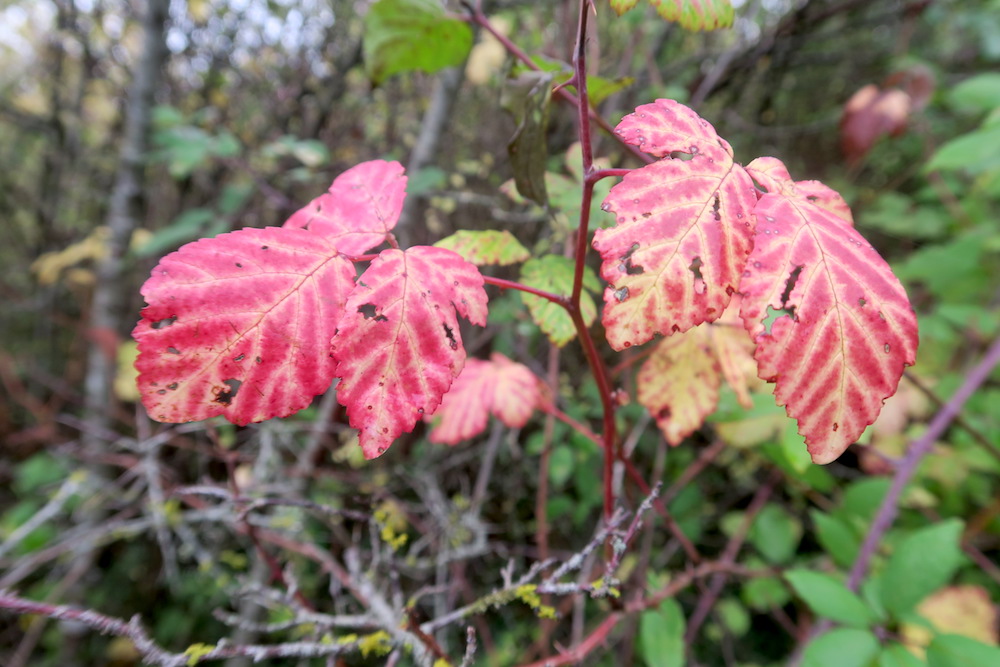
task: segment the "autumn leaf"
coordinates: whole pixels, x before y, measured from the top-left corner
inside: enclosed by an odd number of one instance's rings
[[[384,242],[387,233],[393,229],[400,216],[406,192],[407,181],[402,164],[375,160],[362,163],[344,172],[334,180],[327,193],[323,194],[295,213],[285,222],[284,227],[306,229],[324,235],[342,254],[360,255]]]
[[[556,294],[568,296],[572,290],[575,265],[573,261],[560,255],[547,255],[542,257],[531,259],[522,266],[521,280],[523,284]],[[525,293],[521,297],[535,322],[556,346],[562,347],[576,337],[576,331],[570,316],[562,306],[544,298]],[[582,290],[580,301],[580,309],[584,322],[588,327],[596,319],[597,309],[595,302],[587,290]],[[589,268],[585,267],[583,284],[585,288],[596,292],[601,288],[596,278]]]
[[[739,316],[740,299],[737,295],[720,319],[707,327],[708,335],[713,353],[719,364],[719,368],[728,385],[733,389],[739,403],[745,408],[752,408],[753,402],[750,393],[750,381],[761,383],[756,378],[757,367],[753,355],[754,345],[743,326]]]
[[[655,335],[683,332],[700,323],[717,319],[724,311],[738,285],[745,262],[752,246],[753,222],[751,212],[758,198],[751,177],[734,161],[731,148],[708,123],[686,107],[674,101],[662,99],[640,107],[620,123],[615,131],[623,140],[658,158],[681,152],[690,159],[664,159],[629,173],[611,190],[602,207],[617,214],[615,227],[596,230],[593,246],[602,257],[601,276],[611,284],[605,291],[603,320],[609,343],[617,350],[647,342]]]
[[[775,398],[798,423],[815,463],[827,463],[838,457],[877,417],[883,400],[894,393],[905,366],[914,364],[917,341],[916,319],[902,286],[876,251],[843,218],[805,197],[771,192],[762,196],[754,211],[757,222],[755,244],[739,287],[743,297],[740,315],[757,346],[755,354],[761,378],[776,384]]]
[[[141,291],[148,304],[132,334],[139,344],[138,383],[143,403],[153,419],[168,422],[188,422],[220,415],[239,425],[291,414],[309,405],[313,397],[327,390],[334,376],[334,363],[327,352],[355,275],[353,264],[341,256],[328,238],[302,229],[270,228],[241,230],[189,244],[162,259]]]
[[[746,170],[765,192],[793,197],[804,198],[816,205],[833,213],[848,224],[853,225],[853,215],[847,203],[839,193],[818,181],[794,181],[781,161],[772,157],[759,157],[746,166]]]
[[[730,0],[648,0],[661,17],[669,21],[678,23],[684,28],[691,31],[712,30],[731,26],[734,19],[734,11]],[[610,0],[610,6],[619,16],[633,8],[638,4],[638,0]]]
[[[383,453],[400,434],[410,431],[421,417],[434,411],[465,363],[465,353],[457,319],[458,314],[479,325],[486,325],[487,299],[480,272],[454,252],[439,248],[419,246],[404,251],[392,249],[381,252],[361,277],[347,300],[332,347],[337,376],[343,379],[338,387],[338,401],[346,407],[351,425],[359,430],[359,442],[367,459]]]
[[[721,369],[713,353],[707,325],[661,340],[649,358],[643,363],[637,379],[637,401],[648,409],[670,445],[677,445],[700,426],[706,417],[714,411],[718,403]]]
[[[527,260],[530,256],[529,251],[507,230],[484,230],[478,231],[461,230],[435,243],[435,247],[444,248],[456,252],[469,262],[478,265],[509,265]]]
[[[537,378],[526,366],[512,361],[502,354],[494,352],[489,361],[470,358],[433,415],[436,424],[429,436],[431,442],[454,444],[477,435],[485,430],[490,413],[509,427],[520,428],[527,423],[541,398]]]

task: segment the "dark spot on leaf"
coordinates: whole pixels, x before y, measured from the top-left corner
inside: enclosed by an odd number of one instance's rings
[[[713,216],[716,221],[721,221],[720,206],[720,198],[717,192],[713,199]]]
[[[263,360],[262,359],[260,356],[256,356],[258,357],[255,357],[255,362],[258,364],[262,363]]]
[[[680,328],[677,324],[673,324],[671,328],[672,333],[676,333],[680,332]]]
[[[731,296],[735,293],[735,289],[731,285],[727,285],[725,289],[727,296]]]
[[[628,287],[623,287],[614,291],[614,296],[618,302],[622,302],[627,299],[629,295],[629,291]]]
[[[839,427],[839,423],[835,422],[833,424],[833,430],[834,432],[838,431]]]
[[[624,347],[627,348],[631,347],[631,342],[626,342],[628,341],[624,342]]]
[[[884,315],[880,310],[878,314],[881,320],[882,319],[884,322],[886,319]]]
[[[216,402],[226,406],[229,406],[237,394],[242,384],[242,381],[235,379],[227,379],[222,382],[227,386],[227,389],[219,389],[214,400]]]
[[[239,362],[245,359],[245,354],[241,354],[239,355],[233,359],[234,361]]]
[[[167,389],[172,390],[176,390],[178,387],[178,382],[174,382],[167,385]]]
[[[235,264],[236,267],[241,268],[244,266],[241,263],[237,262]]]
[[[167,352],[171,354],[180,354],[180,351],[176,348],[171,346],[167,348]]]
[[[261,250],[268,250],[269,248],[270,247],[266,245],[262,245],[261,248]]]
[[[634,253],[639,249],[640,245],[637,243],[633,243],[625,254],[621,258],[621,262],[618,268],[620,272],[630,275],[638,275],[643,274],[645,270],[642,266],[634,264],[631,259]]]
[[[811,202],[815,202],[819,200],[819,197],[815,195],[807,195],[806,199]]]
[[[450,348],[453,350],[458,350],[458,342],[451,327],[444,323],[443,326],[446,336],[448,339]]]
[[[859,306],[863,307],[866,305],[867,301],[862,297],[858,299],[858,302]]]
[[[372,411],[373,410],[373,406],[371,405],[367,405],[366,408],[368,411]]]
[[[162,319],[151,324],[151,329],[157,330],[173,325],[177,320],[177,316],[175,315],[170,317]]]
[[[383,434],[387,434],[388,432],[388,428],[384,426],[382,430]]]
[[[889,343],[886,343],[884,346],[884,350],[886,354],[890,353],[891,348]]]
[[[377,322],[387,321],[387,318],[383,315],[376,313],[376,308],[374,304],[369,303],[358,306],[358,312],[362,314],[367,319],[373,319]]]
[[[380,446],[380,447],[377,448],[377,454],[381,455],[382,454],[386,451],[385,448]]]
[[[660,410],[656,415],[656,420],[665,420],[670,418],[672,414],[672,409],[668,406]]]
[[[789,306],[788,301],[793,290],[803,269],[803,265],[797,265],[790,274],[786,282],[785,288],[781,296],[781,300],[782,308],[788,310],[790,314],[794,316],[794,306]]]
[[[643,218],[647,218],[651,217],[652,213],[650,212],[645,212],[641,214]]]
[[[164,389],[161,389],[156,392],[156,393],[162,395],[167,393],[168,392]]]

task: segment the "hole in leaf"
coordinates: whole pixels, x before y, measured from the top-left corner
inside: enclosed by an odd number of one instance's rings
[[[693,152],[675,151],[670,152],[669,157],[673,159],[677,159],[683,161],[690,161],[694,157],[697,152],[697,147],[691,147],[695,150]]]
[[[800,275],[803,269],[803,265],[798,265],[793,270],[788,277],[784,291],[782,292],[781,299],[782,308],[794,311],[794,306],[789,309],[788,302],[790,296],[794,289]]]
[[[358,306],[358,312],[362,314],[367,319],[374,319],[376,322],[387,321],[387,318],[383,315],[376,313],[376,308],[374,304],[369,303]]]
[[[796,319],[794,307],[777,309],[770,305],[768,305],[767,314],[762,322],[766,336],[771,334],[772,327],[775,321],[782,317],[791,317],[793,321]]]
[[[177,316],[175,315],[152,323],[151,326],[152,329],[157,330],[173,325],[177,320]]]
[[[765,194],[769,192],[769,190],[756,180],[751,177],[753,184],[760,192],[765,193]]]
[[[223,381],[223,382],[228,388],[219,390],[214,401],[228,407],[237,394],[242,384],[242,381],[235,379],[228,379]]]
[[[835,422],[833,424],[833,430],[834,432],[838,431],[839,427],[839,423]]]
[[[443,324],[444,331],[449,341],[449,345],[452,350],[458,350],[458,343],[451,327],[450,328],[447,324]]]
[[[863,307],[866,305],[867,301],[862,297],[858,299],[858,302],[859,306]]]
[[[171,354],[175,354],[179,355],[180,351],[176,348],[171,346],[167,348],[167,352]]]
[[[627,299],[629,295],[629,291],[628,287],[623,287],[614,291],[614,296],[618,302],[622,302]]]
[[[245,354],[241,354],[239,355],[233,359],[234,361],[239,362],[245,359]]]
[[[704,264],[700,257],[701,256],[695,256],[688,268],[694,274],[694,289],[696,294],[705,294],[707,287],[700,269]]]
[[[721,221],[720,206],[720,198],[717,192],[713,199],[713,216],[716,222]]]
[[[174,382],[167,385],[167,389],[172,390],[176,390],[179,386],[177,382]]]
[[[645,269],[640,265],[633,264],[631,257],[640,247],[638,243],[633,243],[629,249],[621,258],[621,262],[618,267],[618,270],[623,273],[629,275],[639,275],[644,273]]]

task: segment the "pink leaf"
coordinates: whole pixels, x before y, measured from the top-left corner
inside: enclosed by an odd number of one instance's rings
[[[502,354],[494,352],[489,361],[469,359],[461,372],[433,415],[437,422],[429,437],[432,442],[454,444],[477,435],[485,430],[488,417],[491,413],[509,427],[516,428],[524,427],[541,399],[537,378],[526,366],[512,361]]]
[[[367,459],[382,454],[401,433],[410,431],[421,416],[434,411],[464,365],[465,357],[456,313],[479,325],[486,325],[487,300],[482,277],[477,268],[452,251],[430,247],[414,247],[405,251],[385,249],[370,265],[347,300],[345,312],[333,341],[333,355],[337,361],[336,374],[343,379],[338,388],[338,400],[345,406],[352,425],[360,430],[360,443]]]
[[[327,390],[335,374],[328,348],[349,291],[353,286],[354,268],[324,237],[299,229],[268,228],[242,230],[189,244],[163,258],[141,290],[148,304],[132,334],[139,344],[138,383],[142,399],[151,417],[160,421],[187,422],[221,415],[240,425],[291,414],[309,405],[314,396]]]
[[[387,233],[394,228],[402,210],[407,180],[399,163],[375,160],[362,163],[344,172],[335,179],[328,192],[318,197],[294,214],[285,222],[284,227],[309,229],[327,237],[342,254],[361,255],[384,241]]]
[[[843,218],[805,197],[773,193],[762,196],[755,210],[757,225],[755,246],[739,289],[743,295],[741,318],[757,345],[756,353],[760,378],[776,383],[776,400],[797,421],[815,463],[827,463],[838,457],[877,417],[883,400],[894,393],[905,366],[914,364],[917,342],[916,318],[903,289],[883,259]],[[778,315],[768,330],[764,321],[774,314]]]
[[[602,207],[617,214],[617,223],[613,228],[596,230],[593,246],[602,256],[601,275],[611,284],[605,291],[604,323],[609,343],[617,350],[649,341],[654,335],[681,332],[703,322],[719,318],[739,284],[740,275],[752,245],[752,210],[758,198],[749,174],[734,162],[731,148],[708,123],[690,109],[672,100],[662,100],[640,107],[621,122],[615,131],[626,141],[653,155],[686,154],[690,159],[665,159],[631,172],[613,188]]]

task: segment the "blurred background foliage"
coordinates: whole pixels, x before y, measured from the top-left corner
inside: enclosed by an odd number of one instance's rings
[[[255,539],[249,525],[323,545],[336,556],[359,544],[384,578],[430,619],[493,590],[509,558],[522,567],[543,556],[564,557],[585,545],[601,512],[600,454],[589,440],[559,423],[538,418],[518,434],[495,428],[490,438],[453,448],[431,446],[419,431],[374,462],[364,462],[342,415],[328,399],[294,418],[242,428],[212,422],[165,429],[149,421],[135,401],[128,334],[143,303],[138,289],[159,257],[190,241],[244,226],[278,225],[349,166],[373,158],[397,159],[410,166],[410,200],[398,233],[404,244],[431,243],[459,229],[507,228],[536,253],[558,252],[575,225],[574,110],[554,100],[545,133],[549,208],[512,196],[507,148],[516,122],[499,109],[505,81],[518,75],[499,43],[479,32],[464,69],[442,74],[410,72],[373,81],[363,0],[174,0],[164,39],[168,50],[151,115],[139,208],[114,285],[101,284],[97,268],[109,253],[109,200],[122,162],[128,92],[147,40],[141,26],[145,3],[122,0],[5,0],[0,3],[0,289],[0,586],[43,601],[79,603],[122,618],[140,613],[157,640],[176,651],[232,633],[243,641],[261,640],[265,633],[230,629],[218,610],[273,624],[293,616],[287,600],[259,601],[274,583],[265,553],[292,572],[305,596],[337,614],[355,611],[309,557]],[[691,104],[732,143],[739,161],[774,154],[800,178],[820,179],[846,195],[859,230],[889,259],[917,308],[921,332],[920,356],[876,425],[840,461],[822,468],[809,463],[800,436],[767,395],[746,410],[730,394],[702,433],[671,450],[635,403],[620,409],[620,428],[639,468],[674,490],[665,500],[680,528],[705,558],[716,558],[737,533],[748,531],[736,561],[754,575],[731,580],[695,635],[684,638],[699,592],[688,591],[631,621],[590,658],[594,664],[678,665],[687,644],[692,665],[779,665],[799,650],[816,618],[844,619],[811,595],[828,583],[808,575],[848,571],[898,459],[1000,331],[1000,4],[993,0],[744,0],[732,30],[697,35],[661,22],[645,4],[618,19],[600,2],[589,54],[601,113],[613,123],[640,103],[667,96]],[[881,610],[887,649],[876,659],[861,628],[809,649],[806,665],[994,664],[923,654],[934,625],[996,645],[1000,574],[1000,376],[994,374],[924,464],[904,497],[904,510],[876,564],[877,577],[914,591],[902,601],[867,587],[858,605]],[[574,420],[597,425],[601,403],[573,344],[555,357],[516,293],[491,293],[490,326],[466,339],[474,356],[497,350],[555,378],[559,404]],[[138,664],[130,643],[27,615],[0,625],[0,663],[47,666]],[[577,2],[487,2],[492,22],[557,77],[571,57]],[[582,627],[539,621],[528,606],[511,605],[475,618],[484,664],[511,664],[544,654],[550,638],[569,645]],[[692,561],[654,515],[622,564],[624,587],[654,588]],[[296,498],[358,513],[331,518],[296,506],[267,505],[249,522],[233,504],[173,491],[192,484],[220,486],[247,497]],[[87,396],[88,355],[96,348],[120,373],[105,395]],[[95,329],[90,311],[100,289],[117,290],[116,326]],[[607,601],[548,600],[566,618],[607,611]],[[601,134],[594,150],[612,166],[637,166],[616,141]],[[410,539],[396,562],[381,543],[387,518]],[[630,392],[639,351],[607,360]],[[897,556],[922,540],[941,573]],[[687,485],[669,486],[694,466],[701,472]],[[440,556],[464,545],[470,555],[449,562]],[[267,639],[309,636],[298,625]],[[439,641],[462,647],[458,629]],[[483,456],[496,466],[483,477]],[[904,638],[913,651],[895,653]],[[643,495],[627,487],[630,504]]]

